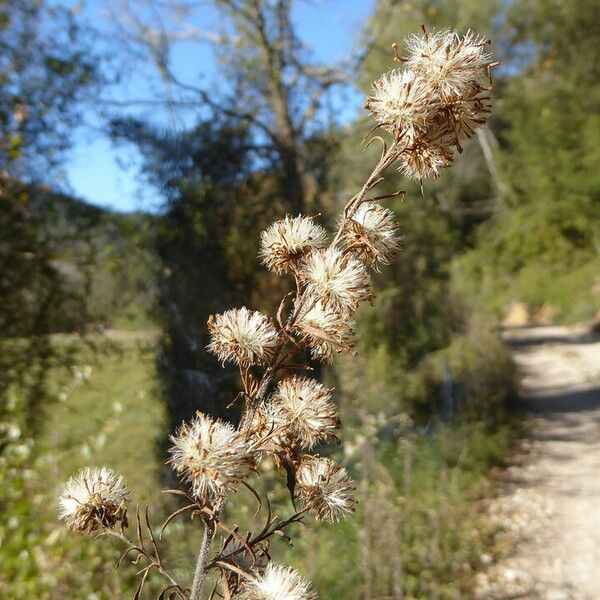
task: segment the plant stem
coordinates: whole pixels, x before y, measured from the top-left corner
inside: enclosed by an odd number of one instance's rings
[[[201,597],[206,569],[206,562],[211,543],[214,535],[214,529],[206,523],[202,541],[197,558],[193,584],[191,593],[190,600],[201,600]]]

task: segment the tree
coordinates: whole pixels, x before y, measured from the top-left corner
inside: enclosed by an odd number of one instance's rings
[[[306,141],[319,129],[323,101],[334,86],[348,80],[342,69],[312,63],[294,26],[292,15],[295,2],[291,0],[216,0],[208,3],[198,2],[177,3],[171,6],[154,1],[149,11],[133,2],[124,2],[119,10],[120,36],[138,48],[143,48],[154,62],[167,88],[163,101],[165,105],[206,107],[213,114],[239,121],[247,128],[257,163],[274,169],[280,190],[292,213],[309,210],[314,204],[315,187],[312,183],[305,148]],[[183,39],[188,43],[206,41],[210,43],[221,67],[221,91],[184,81],[173,71],[172,58],[175,43]],[[208,5],[217,16],[222,31],[217,35],[196,30],[188,25],[199,14],[208,14]]]
[[[76,21],[74,13],[59,5],[37,0],[8,0],[0,4],[0,164],[14,176],[29,181],[39,178],[48,181],[48,171],[59,166],[62,156],[70,144],[70,137],[81,116],[79,101],[85,91],[96,85],[99,79],[97,63],[87,44],[84,33]]]
[[[600,130],[600,101],[599,70],[597,58],[600,38],[593,19],[600,16],[598,4],[591,1],[522,0],[513,4],[505,16],[505,41],[507,70],[511,73],[503,90],[502,109],[504,126],[499,132],[502,172],[510,187],[505,207],[480,229],[476,247],[463,263],[467,281],[474,295],[500,314],[511,300],[525,301],[532,309],[548,303],[559,309],[561,318],[577,320],[592,316],[600,307],[593,291],[600,241],[596,224],[600,216],[600,181],[597,168]]]

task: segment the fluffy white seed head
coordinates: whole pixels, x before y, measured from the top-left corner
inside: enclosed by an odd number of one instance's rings
[[[488,68],[491,64],[491,56],[486,50],[489,41],[470,32],[463,37],[452,31],[446,29],[438,32],[425,33],[411,36],[407,42],[409,54],[407,66],[428,82],[431,87],[440,93],[442,97],[462,96],[474,85],[482,87],[488,73]]]
[[[287,272],[290,268],[295,267],[299,261],[314,249],[325,247],[327,240],[327,232],[310,217],[300,216],[293,218],[286,216],[285,218],[274,223],[261,233],[261,249],[259,255],[263,263],[268,269],[280,274]]]
[[[256,576],[244,584],[241,596],[241,600],[317,600],[317,595],[311,588],[310,583],[301,577],[294,569],[275,564],[271,562],[266,568],[263,574]]]
[[[301,280],[306,283],[308,293],[322,300],[324,304],[329,305],[335,309],[345,313],[352,313],[360,302],[371,298],[370,276],[365,266],[361,261],[349,254],[344,254],[334,247],[323,250],[318,250],[310,254],[302,263],[300,274]]]
[[[320,301],[308,297],[305,303],[306,308],[302,308],[294,327],[301,344],[310,349],[313,358],[321,362],[328,363],[332,361],[334,353],[354,353],[354,348],[352,323],[347,316]]]
[[[388,264],[397,252],[400,238],[398,232],[399,226],[392,211],[375,202],[362,202],[345,223],[344,238],[345,246],[355,252],[365,261],[376,267],[380,264]]]
[[[59,518],[65,521],[68,527],[72,530],[83,534],[92,532],[102,527],[111,528],[115,526],[118,521],[127,524],[126,513],[126,506],[130,496],[123,477],[115,474],[107,468],[86,468],[68,480],[59,499]]]
[[[420,77],[415,72],[408,70],[396,69],[381,76],[373,85],[372,95],[367,99],[365,107],[372,112],[373,116],[380,126],[396,135],[411,138],[419,132],[425,129],[435,107],[437,98],[431,92],[426,80]]]
[[[210,316],[208,322],[208,328],[212,338],[207,348],[212,352],[223,362],[231,361],[243,366],[249,366],[255,364],[264,364],[274,354],[277,344],[277,331],[269,319],[259,312],[242,308],[229,310],[224,313]]]
[[[191,485],[193,494],[196,499],[208,504],[220,499],[240,481],[246,478],[255,466],[253,453],[247,441],[233,426],[218,419],[214,420],[205,414],[198,412],[191,422],[182,424],[176,435],[170,437],[173,445],[170,449],[171,456],[169,462],[180,477]]]
[[[345,468],[338,465],[330,459],[310,456],[303,460],[296,474],[296,492],[307,508],[314,512],[317,518],[331,523],[337,521],[345,513],[353,512],[357,503],[354,497],[355,485],[348,476]]]
[[[306,448],[311,448],[320,441],[337,439],[336,433],[339,427],[339,420],[336,408],[331,396],[331,391],[316,380],[298,376],[292,376],[284,379],[280,382],[270,401],[274,409],[275,422],[288,431],[292,440],[296,441]]]

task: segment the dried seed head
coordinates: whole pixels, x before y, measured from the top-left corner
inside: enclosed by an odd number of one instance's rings
[[[171,457],[168,461],[180,477],[191,484],[194,497],[201,502],[210,503],[221,498],[240,481],[246,478],[254,467],[254,456],[247,441],[233,426],[218,419],[214,420],[199,411],[191,422],[182,424],[176,436],[170,436],[173,445],[170,449]]]
[[[82,534],[92,532],[102,527],[113,528],[118,521],[127,526],[126,505],[130,495],[122,476],[116,475],[107,468],[87,468],[68,480],[59,499],[59,518],[65,521],[69,528]]]
[[[261,249],[259,255],[263,263],[269,270],[282,274],[298,264],[300,260],[314,249],[324,247],[326,243],[327,233],[321,226],[315,223],[311,217],[300,216],[293,218],[286,215],[285,219],[277,221],[261,233]]]
[[[317,518],[331,523],[337,521],[345,513],[353,512],[357,503],[354,497],[355,485],[348,476],[345,468],[338,465],[330,459],[311,456],[303,460],[296,474],[296,492],[306,507],[315,513]]]
[[[323,250],[318,250],[312,253],[301,263],[300,279],[307,284],[307,293],[318,298],[325,304],[344,313],[353,313],[360,302],[371,298],[370,277],[364,264],[354,257],[348,254],[344,254],[334,247]]]
[[[297,376],[292,376],[282,380],[270,401],[275,411],[275,422],[281,426],[286,427],[292,439],[307,448],[311,448],[320,441],[337,439],[336,432],[340,424],[335,405],[331,397],[331,390],[325,387],[316,380]]]
[[[373,84],[373,94],[366,100],[365,107],[371,111],[376,121],[385,129],[398,136],[404,136],[411,138],[425,129],[436,106],[437,96],[433,94],[425,79],[418,76],[411,70],[396,69],[383,75]]]
[[[223,363],[231,361],[243,366],[266,363],[275,351],[277,344],[277,331],[267,317],[256,311],[251,311],[243,307],[239,309],[232,309],[220,314],[210,316],[208,322],[208,327],[212,340],[208,347]]]
[[[440,110],[438,121],[445,123],[449,133],[448,144],[454,146],[462,152],[460,141],[465,139],[473,137],[477,129],[485,124],[491,112],[491,98],[487,91],[474,87],[464,95],[447,101]]]
[[[425,179],[434,179],[439,177],[440,170],[450,166],[453,159],[451,151],[441,143],[432,143],[423,138],[419,138],[405,148],[400,157],[400,172],[409,178],[419,181]]]
[[[255,577],[244,584],[241,596],[241,600],[317,600],[317,595],[311,588],[310,583],[302,578],[294,569],[275,564],[271,562],[266,568],[264,573]]]
[[[375,267],[379,264],[388,264],[397,252],[399,241],[398,230],[399,226],[392,211],[375,202],[362,202],[344,225],[344,238],[345,246],[358,254],[362,259]]]
[[[294,327],[299,339],[300,343],[306,346],[315,360],[327,363],[331,362],[335,353],[354,353],[352,323],[347,316],[320,301],[307,297],[305,304],[309,309],[302,309]]]
[[[489,41],[470,32],[463,37],[452,31],[446,29],[438,32],[425,33],[411,36],[407,41],[409,56],[407,62],[407,67],[427,81],[430,86],[444,98],[462,96],[474,85],[480,87],[484,85],[491,62],[491,55],[486,50]]]

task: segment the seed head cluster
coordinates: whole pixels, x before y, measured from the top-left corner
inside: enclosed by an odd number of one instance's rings
[[[448,30],[430,33],[424,30],[422,34],[410,36],[407,43],[408,58],[403,59],[404,66],[385,74],[374,83],[372,95],[367,99],[365,106],[370,110],[379,126],[391,132],[402,145],[399,169],[407,177],[418,180],[437,178],[442,169],[449,167],[453,160],[453,150],[462,151],[461,141],[474,135],[476,129],[485,124],[491,110],[490,85],[490,69],[494,64],[487,49],[489,41],[470,32],[463,36]]]
[[[122,476],[115,475],[112,471],[106,468],[86,468],[68,480],[59,499],[59,518],[65,521],[68,527],[72,530],[82,534],[89,533],[101,528],[113,528],[118,522],[127,525],[126,508],[130,495]]]
[[[205,574],[213,568],[222,571],[212,596],[245,600],[317,600],[317,595],[306,581],[293,569],[271,562],[270,536],[297,522],[309,511],[317,520],[333,523],[356,509],[355,487],[345,468],[330,459],[309,453],[320,443],[338,441],[340,423],[331,390],[315,379],[296,374],[310,370],[307,359],[329,364],[339,354],[355,354],[353,322],[360,304],[372,299],[371,273],[392,260],[400,246],[399,225],[393,212],[377,202],[397,194],[372,196],[372,189],[382,181],[385,170],[395,163],[403,174],[414,180],[433,179],[453,163],[455,151],[462,151],[461,143],[486,122],[490,109],[491,57],[486,49],[488,41],[469,32],[464,37],[447,30],[430,33],[424,30],[407,41],[407,58],[396,57],[403,65],[379,77],[366,104],[378,126],[393,136],[392,144],[382,140],[382,156],[360,192],[349,200],[330,242],[326,230],[310,216],[287,216],[269,226],[261,233],[259,258],[269,271],[287,277],[289,288],[280,303],[274,319],[244,307],[209,316],[207,326],[211,337],[207,349],[223,363],[232,363],[238,367],[242,413],[238,427],[199,412],[172,436],[169,463],[186,487],[189,504],[176,510],[164,524],[189,510],[204,521],[206,529],[192,590],[201,590]],[[128,490],[122,477],[104,469],[86,469],[68,481],[59,500],[59,515],[74,532],[89,533],[99,529],[132,543],[121,558],[136,550],[136,560],[150,557],[150,565],[139,571],[142,575],[138,596],[151,567],[165,574],[148,517],[147,524],[155,554],[153,559],[143,544],[138,512],[137,533],[139,544],[126,538]],[[243,484],[263,504],[249,477],[271,463],[286,474],[293,505],[298,501],[302,509],[282,521],[268,510],[267,524],[259,535],[224,526],[221,520],[226,496]],[[222,529],[229,533],[217,555],[208,552],[213,536]],[[187,591],[168,576],[170,585],[160,595],[174,588],[187,597]]]

